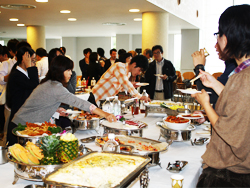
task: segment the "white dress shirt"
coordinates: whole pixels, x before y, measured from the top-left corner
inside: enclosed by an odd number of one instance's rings
[[[8,61],[3,61],[0,65],[0,85],[6,85],[6,82],[4,81],[4,77],[9,74],[13,66],[17,61],[15,59],[15,57],[11,59],[6,60]]]
[[[38,69],[38,75],[39,77],[43,77],[46,76],[46,75],[48,71],[48,57],[42,57],[42,58],[41,60],[36,62],[36,65]]]
[[[161,58],[163,59],[159,62],[156,61],[156,74],[158,74],[162,75],[162,68],[164,64],[164,58]],[[156,81],[156,85],[155,90],[156,90],[160,91],[158,90],[162,90],[164,89],[163,86],[163,80],[159,77],[157,77]]]

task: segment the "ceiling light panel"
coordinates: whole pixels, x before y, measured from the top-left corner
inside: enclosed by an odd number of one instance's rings
[[[47,0],[36,0],[36,2],[44,3],[49,1]]]
[[[142,18],[134,18],[134,21],[142,21]]]
[[[15,18],[11,18],[8,20],[13,21],[19,21],[19,19]]]
[[[76,21],[78,19],[74,18],[68,18],[68,21]]]
[[[129,9],[129,12],[139,12],[141,10],[137,9]]]
[[[21,27],[25,26],[25,24],[17,24],[17,26]]]
[[[29,9],[33,9],[37,7],[33,5],[21,4],[1,4],[0,7],[4,9],[20,10]]]
[[[64,14],[71,13],[71,11],[69,10],[61,10],[60,13],[66,13]]]

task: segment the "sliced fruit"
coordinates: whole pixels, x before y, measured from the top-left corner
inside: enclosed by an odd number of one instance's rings
[[[39,160],[30,153],[29,152],[27,153],[29,164],[39,164]]]
[[[41,160],[44,156],[42,153],[42,149],[41,149],[33,143],[28,141],[26,144],[26,149],[35,157],[39,160]]]

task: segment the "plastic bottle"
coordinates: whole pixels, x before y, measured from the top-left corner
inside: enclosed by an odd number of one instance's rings
[[[104,103],[102,107],[102,110],[108,113],[112,113],[112,111],[111,107],[113,107],[113,105],[110,101],[108,97],[107,97],[105,102]]]
[[[81,79],[79,78],[78,77],[77,86],[81,86]]]
[[[95,86],[96,82],[95,78],[93,77],[91,81],[91,89]]]
[[[136,99],[136,102],[135,106],[136,107],[132,106],[132,114],[136,115],[139,114],[139,99]]]
[[[118,96],[115,96],[115,98],[113,102],[114,115],[116,116],[117,115],[121,115],[121,104],[119,100],[118,101]]]
[[[145,113],[146,109],[145,104],[144,106],[144,101],[142,100],[140,100],[140,111],[141,113]],[[148,94],[147,94],[145,89],[144,88],[142,95],[143,96],[149,97],[148,96]]]
[[[87,87],[85,78],[84,77],[82,81],[83,91],[85,91],[86,87]]]
[[[118,142],[115,141],[115,134],[114,133],[110,133],[108,134],[108,138],[109,140],[104,144],[103,149],[103,151],[115,151],[115,147],[119,145]]]

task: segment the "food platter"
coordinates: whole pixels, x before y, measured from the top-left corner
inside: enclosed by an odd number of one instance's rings
[[[143,173],[146,169],[146,165],[150,162],[150,158],[145,156],[140,156],[124,154],[119,153],[97,152],[92,152],[88,154],[66,164],[61,168],[47,175],[43,179],[44,183],[49,186],[68,187],[80,188],[81,187],[101,187],[97,185],[105,187],[127,187]],[[130,160],[134,160],[134,164],[126,165],[127,162],[132,161]],[[108,162],[109,166],[104,168],[99,167],[107,164]],[[85,176],[81,175],[82,171],[89,172],[84,175]],[[123,163],[118,164],[115,160],[122,162]],[[89,160],[94,161],[89,164]],[[78,170],[80,166],[82,170]],[[97,168],[100,170],[95,170]],[[125,166],[122,168],[120,167]]]
[[[120,121],[114,122],[110,122],[106,120],[104,120],[100,123],[104,126],[107,127],[114,129],[129,130],[138,130],[144,128],[148,127],[147,126],[147,124],[143,122],[136,120],[126,120],[124,123]],[[133,121],[134,123],[134,124],[132,123]]]
[[[18,142],[16,142],[23,146],[29,141],[35,144],[39,144],[42,137],[49,135],[47,134],[39,135],[35,136],[31,136],[18,134],[16,133],[16,129],[15,127],[12,131],[12,132],[16,137],[17,135]],[[62,128],[59,126],[56,127],[60,128],[60,132],[62,132]]]
[[[177,116],[185,119],[193,120],[191,119],[197,119],[204,118],[203,114],[190,114],[182,113]]]
[[[168,105],[169,107],[173,105],[176,105],[177,103],[169,101],[164,101],[154,100],[150,102],[144,104],[145,106],[160,107],[161,105],[159,104],[164,103],[165,103],[167,107]]]
[[[200,93],[202,92],[195,89],[187,88],[189,89],[176,89],[179,91],[186,94],[193,94]],[[206,92],[209,94],[211,94],[211,92]]]
[[[162,142],[155,140],[150,139],[141,137],[130,136],[120,135],[116,135],[115,138],[117,142],[121,145],[130,145],[134,147],[134,152],[140,154],[140,155],[144,155],[149,153],[166,151],[168,148],[168,144],[164,142]],[[106,137],[98,137],[95,139],[95,143],[100,146],[102,146],[107,142],[105,141],[109,139]]]
[[[137,86],[145,86],[149,85],[149,83],[136,83]]]
[[[108,120],[103,120],[100,122],[104,128],[103,136],[109,133],[113,133],[117,135],[124,135],[131,136],[135,134],[139,134],[139,137],[142,137],[143,133],[143,129],[146,128],[147,128],[148,125],[145,123],[140,121],[134,120],[133,121],[137,123],[137,124],[141,126],[127,125],[125,125],[127,124],[120,121],[115,122],[111,122],[113,123],[106,121]],[[131,119],[130,121],[132,121]]]

